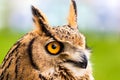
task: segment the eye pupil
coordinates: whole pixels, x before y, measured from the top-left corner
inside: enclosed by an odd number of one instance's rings
[[[56,49],[57,46],[54,44],[52,45],[52,49]]]

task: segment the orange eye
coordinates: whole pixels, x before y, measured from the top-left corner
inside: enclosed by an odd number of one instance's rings
[[[51,42],[46,45],[46,49],[50,54],[55,55],[59,53],[62,49],[63,48],[63,44],[59,42],[55,41]]]

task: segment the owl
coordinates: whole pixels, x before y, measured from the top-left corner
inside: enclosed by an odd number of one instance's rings
[[[77,13],[76,4],[75,0],[71,0],[69,13],[68,17],[68,21],[67,25],[59,26],[55,27],[51,27],[48,22],[46,17],[45,16],[40,10],[33,6],[31,8],[33,16],[33,21],[36,28],[32,31],[23,36],[22,38],[17,41],[9,51],[4,59],[3,63],[1,64],[0,71],[0,80],[94,80],[93,76],[92,75],[92,70],[90,60],[89,62],[90,53],[86,46],[85,37],[82,33],[80,33],[78,28],[77,21]]]

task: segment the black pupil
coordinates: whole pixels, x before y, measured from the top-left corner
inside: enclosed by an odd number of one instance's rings
[[[56,49],[57,46],[54,44],[52,45],[52,49]]]

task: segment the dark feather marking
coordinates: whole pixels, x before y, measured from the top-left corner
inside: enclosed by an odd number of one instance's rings
[[[73,5],[75,12],[76,18],[77,16],[77,8],[75,0],[72,0]]]
[[[45,20],[41,13],[37,10],[39,9],[37,9],[33,6],[31,6],[32,12],[33,15],[38,17],[39,19],[39,17],[43,19],[44,20]]]
[[[6,77],[6,80],[9,80],[9,72]]]
[[[28,49],[27,48],[30,59],[31,64],[33,67],[34,68],[38,70],[39,69],[35,62],[34,61],[32,56],[33,56],[32,52],[33,44],[36,38],[34,38],[29,42]]]
[[[20,55],[16,60],[15,65],[16,63],[15,70],[15,74],[16,72],[15,77],[16,80],[18,73],[18,65],[19,67],[18,62],[20,58]]]
[[[3,60],[3,65],[2,65],[2,68],[5,66],[6,63],[8,60],[13,54],[15,50],[17,50],[18,47],[20,46],[20,42],[18,41],[17,43],[14,44],[14,46],[16,46],[16,47],[10,52],[10,51],[12,48],[8,52],[4,60]],[[8,57],[7,56],[8,55]],[[17,45],[17,46],[16,46]]]
[[[47,36],[51,36],[51,33],[46,29],[47,25],[45,24],[44,24],[43,20],[39,19],[39,24],[41,25],[42,31],[46,33]]]
[[[55,39],[56,40],[54,36],[52,35],[50,31],[46,29],[47,25],[45,24],[44,23],[41,19],[39,19],[39,23],[41,26],[43,32],[45,32],[46,36],[49,36]]]
[[[70,74],[67,72],[68,70],[61,66],[59,66],[59,70],[61,70],[60,74],[61,74],[64,79],[67,79],[67,76]],[[64,72],[65,72],[65,73],[64,74]]]
[[[41,74],[39,74],[39,78],[42,80],[48,80]]]
[[[3,72],[2,70],[2,74],[0,76],[0,80],[1,80],[6,76],[4,74],[11,64],[13,59],[13,57],[9,62],[9,63],[5,69],[4,70]]]
[[[0,76],[0,80],[3,80],[4,77],[3,72]]]

